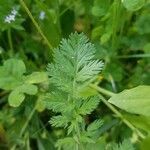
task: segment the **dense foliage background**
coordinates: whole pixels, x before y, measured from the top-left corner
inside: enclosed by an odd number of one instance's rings
[[[71,0],[0,0],[0,88],[0,149],[5,150],[5,149],[12,150],[16,149],[23,150],[54,150],[56,141],[66,135],[66,131],[62,128],[55,128],[48,122],[55,113],[47,108],[44,104],[45,95],[51,91],[48,78],[45,73],[48,63],[53,62],[53,58],[54,48],[58,46],[62,38],[67,38],[73,32],[84,33],[96,47],[96,58],[104,61],[104,67],[102,73],[99,75],[98,82],[100,86],[112,92],[117,93],[127,88],[132,88],[139,85],[150,85],[150,0]],[[86,118],[86,123],[89,124],[96,119],[103,119],[103,126],[99,129],[100,139],[96,146],[89,149],[97,150],[102,149],[124,150],[129,150],[134,145],[135,149],[148,149],[150,142],[149,138],[141,142],[135,133],[117,118],[106,105],[100,103],[98,107],[90,114]],[[139,117],[123,112],[124,116],[136,126],[141,129],[145,133],[150,131],[150,119],[142,116]],[[12,97],[16,99],[22,99],[22,101],[15,103],[11,101]],[[17,85],[25,81],[22,89]],[[121,143],[125,146],[121,149]],[[132,143],[131,147],[126,147]],[[20,90],[20,93],[15,92]],[[25,97],[24,93],[28,94]]]

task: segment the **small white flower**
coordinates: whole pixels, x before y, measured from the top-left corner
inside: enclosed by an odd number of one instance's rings
[[[11,14],[15,15],[15,17],[17,13],[18,13],[14,8],[11,12]]]
[[[15,16],[13,15],[10,15],[6,16],[6,17],[4,21],[7,23],[12,23],[10,22],[15,21]]]
[[[43,11],[41,11],[39,15],[39,19],[44,20],[45,16],[45,12]]]
[[[6,23],[10,23],[16,20],[15,19],[15,18],[18,12],[14,9],[13,9],[10,14],[5,17],[4,22]]]

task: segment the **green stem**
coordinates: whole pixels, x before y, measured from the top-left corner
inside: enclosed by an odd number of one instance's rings
[[[143,133],[142,133],[136,128],[127,120],[126,120],[120,112],[111,104],[102,96],[100,96],[100,97],[102,101],[110,110],[116,114],[116,116],[120,118],[128,127],[140,137],[143,139],[145,138],[145,134],[144,136]],[[99,87],[96,85],[91,84],[90,87],[94,88],[96,90],[101,93],[111,97],[112,96],[115,94],[111,92],[100,87]]]
[[[121,1],[120,0],[118,1],[119,0],[114,0],[113,6],[113,10],[112,14],[113,12],[112,23],[112,50],[115,50],[117,48],[118,44],[118,39],[117,34],[118,28],[120,31],[119,23],[120,25],[120,21],[121,7]]]
[[[84,146],[83,145],[80,141],[81,134],[80,131],[80,125],[77,121],[76,123],[76,129],[75,133],[77,136],[76,149],[77,150],[84,150]],[[78,67],[76,62],[75,69],[75,76],[73,82],[72,88],[72,92],[73,102],[75,102],[75,98],[74,100],[76,89],[76,84],[77,80],[76,82],[77,73],[77,69]]]
[[[19,137],[21,137],[25,131],[31,119],[34,114],[36,109],[36,104],[35,106],[29,115],[29,116],[26,121],[21,130]]]
[[[10,50],[11,52],[11,56],[13,53],[13,46],[11,34],[11,29],[9,28],[7,33],[8,37],[8,41]]]
[[[127,55],[117,56],[117,58],[125,58],[123,59],[130,58],[143,58],[150,57],[150,53],[146,53],[148,54],[141,54]]]
[[[112,105],[105,99],[101,96],[100,97],[101,99],[104,104],[113,112],[118,116],[116,117],[119,117],[128,127],[140,137],[143,139],[145,138],[145,135],[144,135],[136,128],[127,120],[126,120],[120,112]]]
[[[90,84],[90,87],[94,89],[103,94],[111,97],[112,96],[116,94],[112,92],[98,86],[94,84]]]
[[[44,34],[40,27],[34,18],[27,6],[23,0],[19,0],[20,2],[20,3],[25,10],[32,21],[37,30],[42,37],[45,41],[46,45],[47,44],[53,54],[53,47],[50,43],[47,38]]]
[[[72,5],[69,5],[69,7],[65,8],[59,15],[60,18],[67,10],[71,9],[74,5],[74,3],[70,4]]]
[[[34,114],[36,109],[36,104],[35,107],[34,107],[29,115],[29,116],[23,126],[20,132],[19,137],[23,137],[22,136],[26,129],[30,121]],[[17,144],[13,145],[11,149],[9,150],[15,150],[17,145],[15,145]]]
[[[78,139],[76,150],[81,150],[79,149],[84,150],[84,146],[83,145],[79,140],[81,137],[80,129],[79,124],[78,122],[77,125],[77,132],[76,130]],[[78,142],[79,142],[79,143],[78,144]]]

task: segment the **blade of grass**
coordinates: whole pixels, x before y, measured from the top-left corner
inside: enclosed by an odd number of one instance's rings
[[[48,46],[51,51],[51,56],[53,53],[53,47],[49,41],[48,41],[47,37],[46,37],[38,24],[31,13],[26,4],[23,0],[19,0],[20,3],[25,10],[28,15],[32,21],[37,30],[44,40],[45,42]]]
[[[36,104],[35,106],[30,113],[29,116],[25,122],[20,132],[19,137],[21,138],[25,131],[28,125],[34,114],[36,110]],[[10,150],[15,150],[17,145],[18,144],[14,144]]]
[[[11,52],[10,54],[12,57],[13,53],[13,44],[11,34],[11,29],[9,28],[7,32],[8,40],[10,51]]]

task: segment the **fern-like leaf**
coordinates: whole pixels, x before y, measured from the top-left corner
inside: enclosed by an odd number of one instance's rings
[[[75,149],[76,145],[76,143],[75,139],[74,139],[70,137],[65,137],[67,138],[60,139],[57,141],[56,146],[58,149],[59,150],[61,150],[63,147],[63,150],[71,150]]]
[[[115,150],[135,150],[135,149],[129,139],[125,139],[122,143],[118,144],[114,144],[112,149]]]
[[[50,121],[51,125],[57,127],[62,127],[67,128],[69,135],[73,135],[73,138],[69,137],[58,141],[57,146],[59,148],[67,149],[70,144],[71,148],[68,149],[74,149],[74,145],[78,145],[79,142],[86,143],[93,143],[93,134],[100,124],[99,122],[95,122],[86,132],[86,126],[84,121],[83,116],[91,113],[98,106],[99,102],[99,98],[95,97],[90,97],[88,96],[84,97],[81,95],[82,91],[81,90],[89,85],[101,71],[103,66],[102,62],[94,59],[95,51],[94,45],[90,43],[87,37],[83,34],[74,33],[69,36],[69,39],[63,39],[60,44],[59,48],[55,49],[54,60],[54,64],[49,64],[47,69],[50,77],[50,81],[53,88],[54,92],[49,96],[50,98],[46,100],[46,107],[53,110],[55,112],[59,112],[60,115],[52,117]],[[79,132],[86,133],[81,135],[79,139]],[[88,133],[93,133],[90,137]],[[74,140],[75,136],[77,138]]]
[[[97,132],[99,128],[101,128],[103,124],[103,120],[99,119],[97,120],[96,120],[89,125],[88,126],[86,131],[86,135],[89,137],[98,139],[97,138],[99,137],[99,132]]]
[[[96,120],[89,125],[87,129],[88,132],[91,132],[96,130],[102,126],[103,125],[103,121],[99,119],[100,120]]]
[[[67,95],[66,94],[62,92],[58,92],[58,93],[53,92],[53,93],[47,95],[45,99],[45,105],[47,109],[50,109],[54,111],[55,112],[61,112],[66,113],[64,112],[69,112],[75,107],[71,104],[73,103],[70,103],[67,101],[66,100]]]
[[[52,126],[59,127],[67,127],[67,126],[69,122],[68,118],[66,116],[58,115],[59,116],[55,116],[51,118],[50,122]]]
[[[97,97],[91,97],[93,98],[89,98],[85,100],[84,101],[84,102],[79,109],[79,113],[83,115],[89,114],[98,106],[99,102],[99,98]]]
[[[48,71],[50,75],[51,77],[52,75],[51,81],[58,87],[62,90],[64,91],[71,92],[74,88],[78,88],[78,83],[84,82],[98,74],[102,69],[103,65],[102,61],[94,60],[94,58],[95,50],[94,45],[89,42],[87,37],[83,34],[82,34],[74,33],[76,34],[71,34],[68,40],[64,38],[61,42],[60,47],[54,50],[56,51],[54,56],[55,64],[49,64],[48,67]],[[74,85],[77,87],[73,87],[73,83],[77,83]]]

